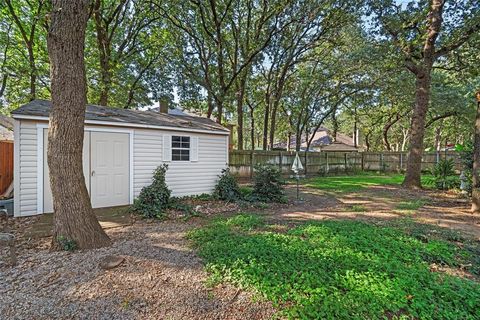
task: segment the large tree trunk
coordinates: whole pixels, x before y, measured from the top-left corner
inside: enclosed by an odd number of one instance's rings
[[[416,189],[421,187],[421,164],[423,151],[426,117],[429,103],[431,82],[430,74],[430,70],[421,72],[416,76],[416,92],[414,113],[413,114],[411,123],[410,144],[405,178],[402,185],[407,188]]]
[[[62,241],[72,241],[81,249],[102,247],[111,244],[110,240],[101,227],[93,212],[86,186],[82,165],[82,156],[84,133],[84,126],[86,99],[86,83],[84,59],[84,50],[85,32],[88,15],[89,0],[53,0],[51,19],[47,40],[48,51],[50,60],[52,99],[52,106],[48,136],[48,162],[50,173],[50,182],[53,196],[54,218],[54,227],[52,245],[52,249],[62,249]]]
[[[477,104],[477,109],[475,125],[474,146],[473,163],[472,180],[472,204],[471,211],[474,213],[480,213],[480,101]]]
[[[435,51],[435,45],[441,29],[443,20],[443,12],[445,0],[432,0],[430,3],[430,10],[427,16],[427,20],[428,28],[423,47],[422,54],[423,59],[420,64],[415,65],[411,61],[407,61],[407,68],[415,74],[416,78],[415,105],[411,125],[410,143],[406,174],[402,185],[407,188],[414,189],[421,188],[421,162],[423,150],[426,118],[429,104],[431,84],[431,72],[435,61],[438,57]]]

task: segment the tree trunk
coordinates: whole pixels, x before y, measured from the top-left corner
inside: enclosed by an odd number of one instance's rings
[[[335,110],[332,114],[332,124],[333,128],[332,135],[333,142],[336,142],[337,138],[338,128],[338,122],[336,117],[336,113]]]
[[[268,131],[269,121],[270,107],[270,103],[268,97],[266,100],[265,107],[265,111],[263,129],[263,150],[267,150],[268,142]]]
[[[216,121],[218,124],[222,124],[223,108],[223,101],[217,100],[216,104],[217,106],[217,117]]]
[[[298,152],[300,151],[302,142],[301,140],[301,136],[302,132],[299,130],[297,130],[296,134],[295,151]]]
[[[382,131],[383,141],[384,147],[386,151],[390,151],[392,150],[391,145],[389,141],[388,134],[392,126],[400,120],[400,115],[397,113],[393,119],[393,116],[390,116],[387,122],[384,126]]]
[[[207,114],[207,118],[211,118],[213,112],[214,106],[212,99],[212,96],[210,92],[207,92],[207,108],[208,106]]]
[[[99,105],[106,106],[108,105],[108,101],[111,83],[111,65],[110,61],[111,53],[110,47],[111,47],[108,34],[103,25],[102,16],[100,11],[101,9],[101,0],[96,0],[94,4],[93,17],[94,17],[97,41],[99,53],[100,77],[100,96],[98,102]]]
[[[240,82],[237,88],[237,96],[236,94],[237,102],[237,148],[238,150],[242,150],[244,149],[243,144],[243,114],[244,97],[246,81],[247,78],[245,74],[240,80]]]
[[[473,162],[472,179],[472,204],[471,211],[474,213],[480,213],[480,102],[478,102],[477,105],[476,119],[475,123],[474,146]]]
[[[30,70],[30,100],[32,100],[36,99],[36,72],[36,65],[32,42],[27,45],[28,47],[29,62]]]
[[[414,189],[421,188],[421,162],[423,153],[426,116],[428,109],[430,94],[431,80],[429,71],[421,71],[416,78],[416,89],[415,106],[411,124],[410,143],[406,173],[405,178],[402,185],[407,188]]]
[[[368,132],[370,133],[365,134],[364,140],[365,142],[366,150],[367,152],[370,151],[370,134],[372,133]]]
[[[401,151],[403,152],[405,151],[407,142],[409,138],[409,133],[410,133],[408,129],[402,129],[402,136]]]
[[[254,150],[255,148],[255,127],[254,112],[254,108],[252,107],[250,107],[250,118],[251,124],[250,133],[251,145],[251,149]]]
[[[272,109],[271,118],[270,130],[269,135],[269,141],[268,146],[269,144],[269,149],[273,149],[274,140],[276,128],[276,117],[278,108],[279,100],[278,101],[276,97],[275,99],[276,99]]]
[[[79,249],[96,248],[110,245],[111,241],[101,227],[93,212],[85,182],[82,164],[82,155],[84,135],[84,125],[86,101],[86,81],[84,59],[84,51],[85,31],[89,13],[89,0],[72,1],[68,0],[53,0],[50,26],[47,39],[48,52],[50,60],[52,99],[52,106],[48,136],[48,162],[50,173],[50,182],[53,196],[54,222],[52,249],[62,249],[63,241],[72,241]]]
[[[434,143],[435,149],[437,152],[441,150],[441,135],[442,123],[440,123],[438,127],[435,130],[435,141]]]

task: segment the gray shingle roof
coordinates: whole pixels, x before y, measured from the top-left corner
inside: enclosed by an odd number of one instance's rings
[[[205,130],[215,132],[228,132],[228,130],[219,124],[210,119],[200,117],[183,115],[181,116],[161,113],[150,111],[144,111],[113,108],[95,105],[87,105],[86,112],[86,120],[95,121],[100,121],[121,123],[125,125],[130,124],[182,128],[186,129]],[[14,118],[19,115],[45,117],[49,117],[51,106],[51,102],[46,100],[34,100],[11,112]]]

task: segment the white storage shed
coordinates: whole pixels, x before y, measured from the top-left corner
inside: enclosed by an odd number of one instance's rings
[[[88,105],[86,109],[85,131],[83,155],[85,180],[94,208],[118,206],[131,204],[143,187],[150,184],[154,168],[166,162],[169,166],[166,177],[166,181],[174,196],[193,195],[212,192],[219,175],[228,163],[229,130],[207,118],[184,115],[174,115],[151,111],[142,111],[111,108],[93,105]],[[53,211],[52,200],[46,156],[48,121],[51,105],[50,101],[34,100],[12,112],[14,123],[14,216],[29,216]]]

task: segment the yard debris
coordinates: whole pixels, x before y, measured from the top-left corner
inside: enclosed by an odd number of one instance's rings
[[[100,263],[100,267],[105,270],[109,270],[115,268],[121,264],[125,259],[124,257],[116,256],[106,256]]]

